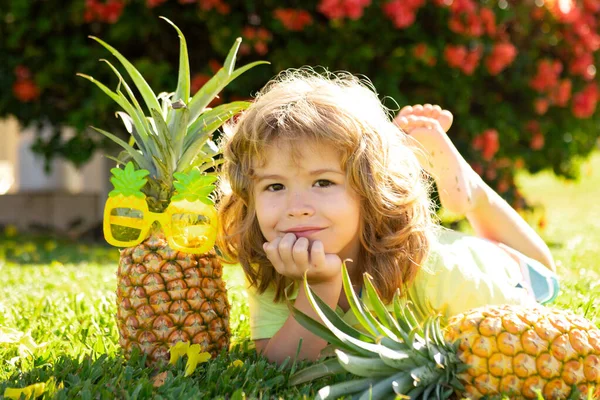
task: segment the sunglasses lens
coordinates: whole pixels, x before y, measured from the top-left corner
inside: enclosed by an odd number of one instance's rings
[[[171,223],[173,234],[173,239],[178,246],[191,249],[200,247],[204,245],[209,241],[214,241],[214,229],[209,218],[203,215],[195,213],[178,213],[172,215]]]
[[[125,242],[138,239],[141,233],[141,229],[143,224],[143,213],[141,210],[130,208],[121,207],[112,209],[110,215],[110,223],[111,233],[114,239]]]

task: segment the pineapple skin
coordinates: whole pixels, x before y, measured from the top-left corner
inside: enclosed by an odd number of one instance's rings
[[[571,393],[573,384],[582,392],[580,398],[585,399],[590,388],[595,399],[600,395],[600,331],[591,322],[570,312],[542,307],[536,308],[504,305],[478,308],[451,318],[444,334],[446,341],[453,343],[459,340],[458,356],[462,362],[469,365],[469,369],[457,376],[465,387],[464,398],[479,399],[486,395],[492,396],[502,394],[512,399],[537,399],[534,389],[540,389],[545,399],[566,399]]]
[[[214,357],[223,349],[228,349],[231,335],[229,324],[230,306],[228,301],[225,283],[222,279],[222,266],[213,250],[205,254],[197,255],[176,251],[170,248],[162,232],[154,231],[139,245],[122,250],[117,273],[117,322],[120,335],[119,341],[127,359],[136,347],[146,354],[148,364],[169,360],[169,350],[175,343],[188,341],[192,344],[200,344],[201,352],[208,352]]]

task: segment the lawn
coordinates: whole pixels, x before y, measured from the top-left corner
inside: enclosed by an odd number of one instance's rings
[[[248,312],[240,269],[227,266],[224,274],[227,281],[232,309],[232,347],[229,353],[199,365],[191,376],[185,377],[185,360],[157,370],[144,368],[142,359],[136,357],[125,363],[118,347],[118,335],[114,318],[116,312],[115,299],[117,250],[108,247],[62,241],[49,237],[22,236],[9,227],[0,236],[0,270],[3,278],[0,290],[0,399],[6,388],[20,388],[45,381],[44,398],[70,399],[121,398],[125,399],[160,398],[312,398],[314,391],[329,381],[321,380],[311,386],[287,387],[287,376],[301,365],[289,363],[277,368],[256,355],[249,341]],[[551,246],[562,279],[562,290],[555,303],[556,307],[572,310],[599,325],[598,299],[600,292],[600,258],[597,250],[600,239],[600,209],[595,202],[600,196],[600,154],[596,155],[583,164],[581,178],[578,182],[564,182],[547,173],[530,176],[524,174],[519,177],[519,184],[528,199],[539,206],[538,211],[528,217]]]

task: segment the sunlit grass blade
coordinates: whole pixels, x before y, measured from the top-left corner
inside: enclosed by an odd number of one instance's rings
[[[332,358],[310,366],[290,376],[289,385],[296,385],[308,382],[327,376],[346,372],[342,365],[338,362],[337,358]]]
[[[149,110],[153,109],[161,109],[158,101],[153,91],[141,74],[131,63],[114,48],[99,38],[92,36],[88,36],[99,43],[113,54],[122,64],[134,82],[145,102]]]

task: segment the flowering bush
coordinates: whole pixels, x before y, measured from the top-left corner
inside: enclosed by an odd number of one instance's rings
[[[515,170],[523,167],[534,172],[548,167],[561,176],[575,177],[577,159],[590,153],[596,143],[599,118],[596,110],[600,94],[595,66],[600,46],[600,0],[378,0],[316,0],[297,3],[295,7],[282,6],[277,2],[250,2],[237,0],[96,0],[61,2],[50,0],[42,2],[15,2],[0,7],[6,23],[0,27],[3,42],[0,51],[0,116],[13,114],[25,124],[49,122],[54,126],[75,126],[80,134],[67,140],[56,136],[37,140],[36,149],[47,156],[62,155],[81,165],[96,147],[105,145],[85,129],[89,124],[118,127],[113,106],[100,91],[74,77],[76,72],[90,73],[113,86],[116,82],[97,60],[107,54],[85,37],[90,34],[104,38],[132,60],[155,89],[173,90],[175,86],[177,55],[176,38],[170,28],[156,17],[163,15],[174,21],[188,37],[194,88],[199,88],[213,74],[236,37],[243,36],[240,63],[266,58],[272,66],[256,68],[227,87],[220,100],[247,98],[279,70],[306,65],[323,66],[331,70],[344,70],[369,76],[389,108],[416,103],[436,103],[451,110],[457,119],[449,135],[476,170],[516,205],[521,201],[512,181]]]

